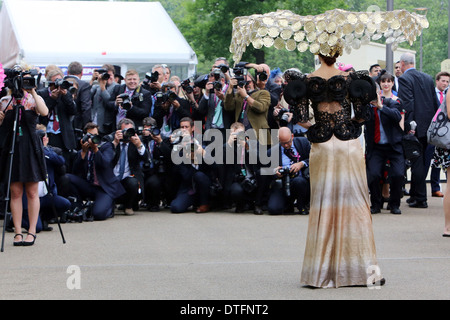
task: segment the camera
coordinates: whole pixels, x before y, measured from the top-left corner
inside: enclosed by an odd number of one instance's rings
[[[96,144],[100,144],[101,140],[101,136],[99,135],[95,135],[90,133],[86,133],[83,137],[82,140],[82,144],[86,143],[90,138],[92,142],[92,143]]]
[[[139,100],[141,101],[142,97],[141,94],[135,94],[132,96],[126,93],[123,93],[119,95],[118,94],[117,98],[121,98],[123,100],[122,104],[122,108],[127,111],[131,109],[132,105],[132,102],[135,102]]]
[[[159,72],[157,71],[153,71],[155,72],[147,72],[145,76],[145,79],[143,80],[143,84],[147,86],[151,83],[156,82],[157,82],[159,77]]]
[[[256,190],[257,186],[257,183],[256,178],[247,176],[247,177],[243,178],[245,179],[241,182],[241,186],[245,192],[250,193],[251,193]]]
[[[278,171],[282,176],[283,183],[285,192],[287,197],[290,197],[290,168],[288,167],[283,167],[278,170]]]
[[[95,69],[94,71],[99,73],[100,75],[101,73],[101,79],[104,80],[108,80],[110,79],[110,75],[107,70],[102,68],[103,69]]]
[[[186,79],[181,82],[181,86],[184,91],[188,94],[193,93],[194,89],[190,84],[192,81],[193,80],[189,78],[187,79]]]
[[[122,130],[123,137],[121,141],[125,142],[129,142],[131,138],[132,137],[136,134],[136,130],[133,128],[127,128]]]
[[[137,134],[140,135],[144,132],[142,131],[149,131],[152,136],[156,136],[160,134],[161,132],[159,128],[155,125],[153,125],[149,128],[144,129],[141,127],[139,127],[138,131],[137,129]],[[145,136],[144,137],[145,139]]]
[[[170,91],[164,92],[160,91],[156,93],[156,100],[155,105],[161,106],[163,104],[168,101],[172,102],[177,99],[177,95],[175,92],[168,90]]]
[[[219,91],[221,91],[223,87],[222,83],[219,81],[214,81],[213,84],[213,89]]]
[[[266,81],[268,79],[268,75],[267,75],[266,71],[261,71],[263,72],[256,72],[256,77],[259,78],[260,81]]]
[[[228,73],[229,68],[230,67],[225,64],[221,64],[215,67],[218,69],[220,69],[220,70],[224,75],[227,71]]]
[[[287,125],[289,121],[289,115],[286,113],[289,113],[289,110],[285,108],[283,108],[279,111],[278,116],[278,120],[280,124],[280,126],[287,126]]]
[[[32,69],[28,71],[23,71],[19,65],[17,65],[12,68],[5,68],[4,72],[7,78],[4,80],[5,86],[12,90],[12,95],[17,98],[23,97],[22,89],[26,90],[30,90],[37,87],[38,82],[39,83],[41,75],[36,69]]]
[[[234,67],[233,70],[234,76],[238,83],[237,85],[242,88],[243,87],[247,84],[246,76],[248,73],[248,69],[241,67]]]

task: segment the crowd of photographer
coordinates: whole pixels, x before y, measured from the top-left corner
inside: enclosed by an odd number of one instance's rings
[[[104,220],[121,211],[126,215],[132,215],[138,210],[158,211],[164,207],[175,213],[185,212],[193,208],[197,213],[234,208],[236,212],[253,211],[256,215],[267,211],[271,214],[295,213],[308,214],[309,197],[308,162],[310,144],[303,135],[307,128],[297,123],[305,121],[289,110],[289,105],[282,97],[282,83],[297,79],[301,74],[297,69],[290,69],[283,73],[279,69],[270,71],[269,66],[243,62],[230,69],[225,58],[218,58],[210,73],[183,80],[172,74],[166,65],[155,65],[142,81],[135,70],[127,70],[122,83],[116,82],[115,67],[107,64],[94,72],[90,82],[81,80],[82,66],[77,62],[70,63],[66,77],[57,66],[48,66],[45,71],[45,81],[41,82],[34,72],[18,68],[8,70],[2,94],[3,105],[21,103],[14,99],[19,82],[25,92],[32,90],[45,104],[49,112],[39,112],[35,121],[47,163],[43,165],[51,181],[52,195],[62,198],[57,207],[60,221]],[[279,166],[269,174],[262,174],[264,166],[259,158],[262,146],[279,160]],[[47,213],[41,214],[42,230],[51,229],[48,224],[56,219]],[[0,143],[2,154],[7,155],[9,144],[6,135],[2,134]],[[279,143],[272,144],[270,129],[280,129]],[[207,153],[208,147],[221,143],[220,155]],[[210,139],[200,137],[211,129],[217,134]],[[0,111],[0,122],[5,118],[6,109]],[[46,194],[45,190],[40,194],[42,200]],[[6,127],[3,120],[0,131]],[[174,154],[181,162],[174,161]],[[248,134],[253,129],[254,137]]]

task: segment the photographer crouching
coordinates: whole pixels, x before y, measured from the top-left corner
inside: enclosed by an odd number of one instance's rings
[[[17,66],[12,69],[5,69],[6,78],[5,83],[9,90],[9,95],[3,99],[0,109],[4,114],[2,125],[2,131],[6,133],[0,161],[0,167],[5,170],[9,170],[11,174],[10,187],[10,205],[15,232],[13,246],[30,246],[35,243],[36,231],[40,208],[38,188],[39,181],[45,181],[46,175],[43,148],[36,131],[38,115],[47,116],[48,109],[43,99],[36,92],[37,80],[36,82],[37,70],[23,69]],[[22,201],[24,187],[27,195],[29,223],[28,234],[25,238],[21,232],[23,208]],[[3,175],[3,184],[8,186],[9,173]],[[14,157],[10,167],[9,159],[10,151],[13,151]],[[16,124],[16,115],[18,116]]]
[[[101,142],[97,124],[90,122],[83,128],[85,134],[81,140],[81,149],[78,153],[74,161],[73,174],[68,174],[70,180],[73,187],[73,193],[80,202],[89,198],[93,201],[92,214],[94,220],[104,220],[112,216],[113,212],[114,199],[124,194],[125,190],[118,179],[114,174],[111,164],[115,154],[112,142]]]
[[[173,196],[170,196],[171,191],[169,186],[171,179],[172,170],[169,170],[171,163],[170,155],[171,151],[171,146],[168,139],[162,139],[159,128],[157,126],[155,119],[148,117],[143,120],[143,127],[141,139],[147,153],[147,156],[142,164],[144,176],[144,203],[148,210],[152,212],[156,212],[159,211],[159,206],[162,199],[166,199],[167,204],[172,200]]]
[[[118,123],[118,130],[114,133],[114,137],[112,141],[114,148],[114,158],[112,162],[115,176],[119,179],[127,193],[117,199],[117,203],[123,203],[125,215],[133,215],[135,210],[139,209],[138,202],[142,194],[142,188],[144,185],[144,175],[142,170],[141,163],[148,157],[147,152],[135,129],[135,124],[131,119],[125,118]]]

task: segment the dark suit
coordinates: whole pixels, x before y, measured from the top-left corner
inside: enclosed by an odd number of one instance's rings
[[[47,126],[49,121],[49,117],[53,117],[54,111],[55,111],[59,121],[60,131],[61,136],[63,144],[54,144],[50,136],[49,144],[56,146],[64,150],[76,149],[76,140],[71,119],[77,112],[76,106],[72,98],[72,95],[68,92],[65,96],[60,96],[56,99],[53,99],[50,95],[49,88],[43,88],[43,89],[36,91],[44,100],[49,110],[49,115],[46,117],[39,116],[39,120],[43,125]]]
[[[379,118],[385,134],[383,143],[375,143],[374,138],[375,134],[375,110],[371,114],[371,118],[366,123],[365,137],[366,145],[366,158],[368,182],[370,192],[372,207],[375,209],[381,209],[382,203],[381,187],[380,182],[382,178],[386,162],[389,161],[390,165],[389,173],[390,183],[390,197],[389,204],[391,208],[399,208],[402,195],[402,189],[405,167],[405,163],[402,145],[403,132],[399,124],[401,117],[400,110],[402,107],[399,101],[395,101],[391,99],[383,99],[383,109],[376,112],[379,112]]]
[[[77,113],[74,119],[74,127],[82,130],[87,123],[91,121],[91,112],[92,104],[91,93],[90,91],[91,87],[89,83],[81,79],[77,79],[78,84],[78,88],[76,101],[77,109]]]
[[[293,205],[295,200],[297,200],[297,207],[300,211],[309,205],[310,197],[310,186],[309,179],[303,175],[301,170],[298,175],[294,177],[290,176],[290,189],[291,197],[286,196],[285,187],[286,187],[284,181],[282,182],[274,175],[274,180],[272,183],[268,205],[268,210],[270,214],[281,214],[284,212],[290,211]],[[297,152],[297,159],[293,163],[304,161],[308,167],[309,165],[309,158],[311,146],[306,137],[294,137],[292,142]],[[278,144],[269,150],[269,157],[272,152],[276,152],[279,156],[279,165],[283,167],[283,150],[282,145]]]
[[[150,116],[150,113],[152,104],[152,100],[150,92],[146,90],[139,86],[134,92],[132,96],[137,98],[131,100],[132,102],[132,106],[126,113],[126,117],[134,121],[136,129],[137,128],[142,125],[142,120],[145,118]],[[117,115],[119,111],[119,106],[116,106],[115,101],[118,95],[125,93],[126,89],[126,84],[116,85],[113,90],[111,96],[111,100],[107,103],[108,112],[112,112],[114,114],[113,129],[113,133],[117,128],[117,124],[115,120]]]
[[[423,147],[421,156],[414,160],[411,166],[411,184],[410,195],[412,200],[422,203],[427,200],[426,178],[431,159],[425,156],[427,148],[427,130],[432,119],[438,108],[438,104],[435,92],[435,83],[432,77],[411,67],[399,79],[399,89],[398,96],[401,100],[406,113],[405,118],[405,130],[407,133],[410,129],[410,122],[414,120],[417,123],[416,134]]]
[[[129,208],[138,209],[138,204],[139,197],[143,193],[139,193],[142,189],[144,185],[144,176],[141,165],[141,162],[145,160],[148,156],[146,150],[143,155],[140,155],[138,150],[136,146],[132,143],[128,141],[127,156],[126,160],[130,169],[129,176],[121,178],[121,182],[127,193],[120,198],[119,197],[118,202],[123,202],[126,209]],[[114,157],[112,161],[113,168],[119,165],[119,161],[121,154],[123,141],[115,147],[114,153]]]
[[[113,211],[114,200],[124,194],[125,190],[113,172],[113,168],[111,164],[114,154],[113,144],[110,142],[106,142],[99,146],[98,152],[93,155],[93,163],[95,170],[95,174],[98,184],[87,180],[89,169],[89,152],[83,160],[81,156],[81,151],[79,151],[74,162],[74,174],[68,174],[74,188],[74,193],[80,199],[93,197],[94,203],[92,210],[92,214],[95,220],[103,220],[108,218],[112,215]]]

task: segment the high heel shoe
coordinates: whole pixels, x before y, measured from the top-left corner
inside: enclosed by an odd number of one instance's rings
[[[20,241],[14,241],[13,244],[15,246],[23,246],[23,234],[15,234],[14,239],[18,236],[21,236],[22,240]]]
[[[30,241],[23,241],[23,246],[30,246],[34,245],[36,239],[36,235],[32,234],[33,233],[28,233],[28,235],[30,235],[33,237],[33,241],[29,242]]]

